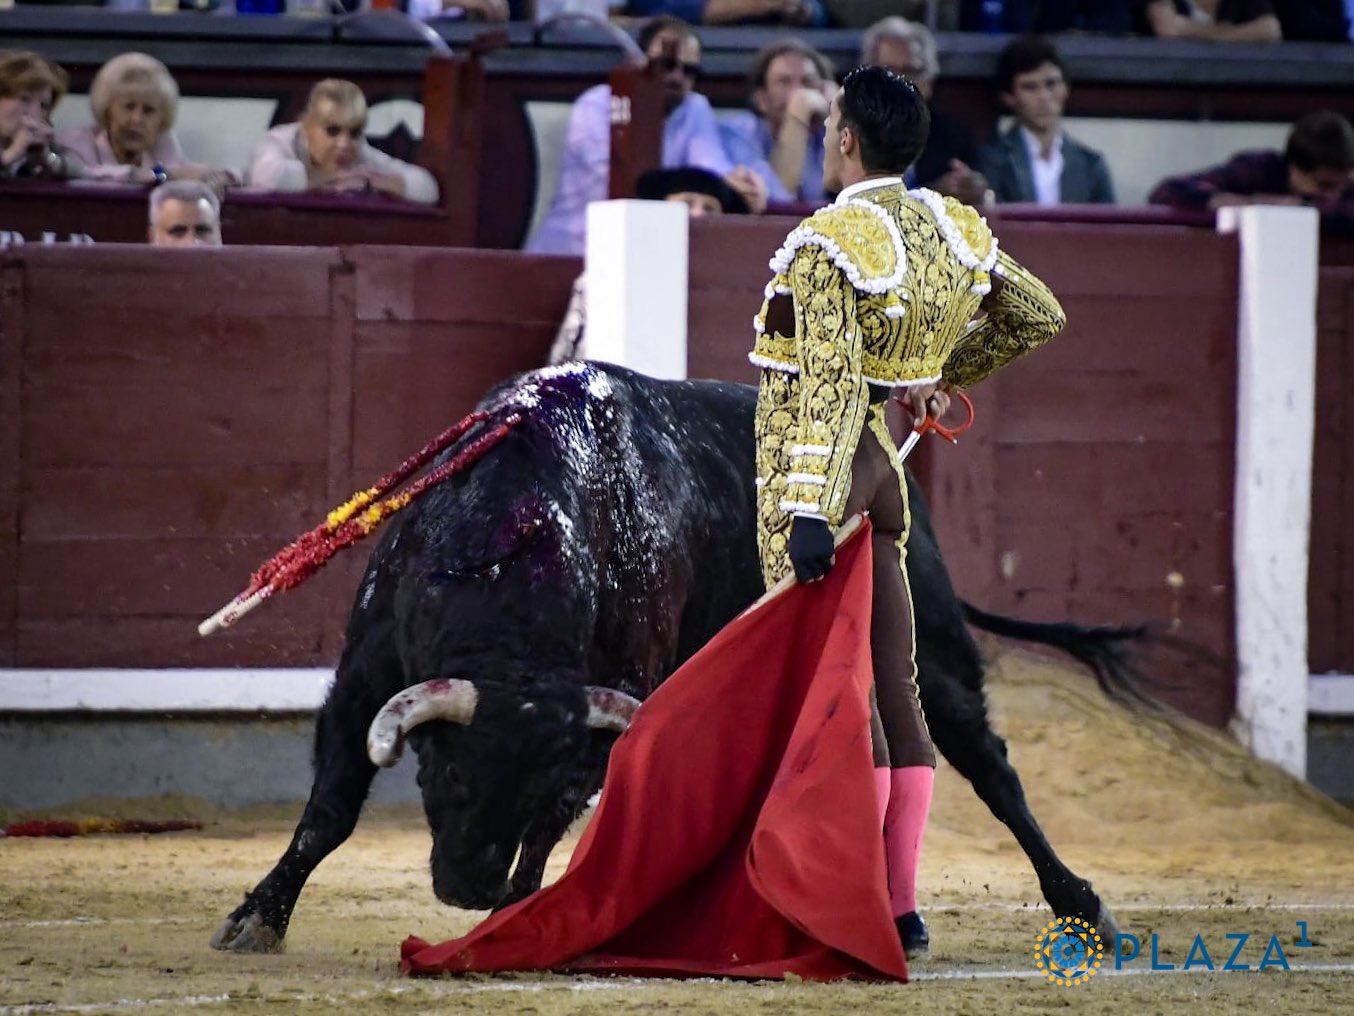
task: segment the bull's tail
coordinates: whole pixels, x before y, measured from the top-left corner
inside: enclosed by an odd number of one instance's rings
[[[1151,682],[1136,663],[1136,651],[1155,638],[1152,628],[1146,624],[1127,626],[1083,626],[1068,622],[1032,622],[985,612],[966,602],[961,602],[966,623],[991,634],[1050,646],[1065,652],[1088,668],[1105,694],[1116,701],[1138,705],[1156,705],[1145,689]]]

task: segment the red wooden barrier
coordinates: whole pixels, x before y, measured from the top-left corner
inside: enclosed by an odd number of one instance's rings
[[[1335,672],[1354,673],[1354,537],[1350,528],[1354,513],[1354,267],[1323,267],[1320,274],[1317,326],[1317,415],[1315,436],[1309,598],[1309,661],[1313,673]]]
[[[573,259],[415,248],[162,250],[111,246],[88,248],[23,248],[0,259],[0,666],[95,666],[312,665],[336,660],[343,622],[365,553],[357,550],[307,586],[217,637],[198,639],[194,625],[234,595],[257,563],[472,407],[490,385],[519,370],[542,364],[580,265]]]
[[[193,624],[238,591],[251,566],[467,410],[493,382],[543,361],[580,263],[502,252],[411,248],[151,250],[149,248],[22,248],[0,254],[0,590],[0,666],[303,665],[334,661],[362,550],[223,636],[199,640]],[[1004,246],[1050,282],[1068,310],[1070,326],[1054,343],[975,390],[979,425],[956,449],[927,441],[916,458],[960,592],[977,603],[1034,618],[1120,623],[1152,618],[1227,659],[1233,654],[1231,550],[1235,380],[1236,240],[1185,227],[1006,223],[1000,229]],[[1353,507],[1348,473],[1354,273],[1326,268],[1321,285],[1320,389],[1313,533],[1312,658],[1314,669],[1351,669],[1354,575],[1344,533]],[[727,218],[692,223],[689,373],[755,381],[745,357],[770,255],[794,220]],[[1165,673],[1182,684],[1166,697],[1202,719],[1221,724],[1231,712],[1231,673],[1185,662]]]

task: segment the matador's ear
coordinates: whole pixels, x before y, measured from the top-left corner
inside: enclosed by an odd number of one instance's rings
[[[845,157],[851,158],[857,151],[860,143],[853,127],[844,124],[839,131],[839,143],[841,154]]]

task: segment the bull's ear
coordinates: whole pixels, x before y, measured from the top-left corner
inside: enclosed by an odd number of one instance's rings
[[[622,732],[627,729],[635,712],[640,707],[640,701],[625,693],[617,690],[598,686],[589,686],[585,689],[589,708],[586,724],[589,728]]]

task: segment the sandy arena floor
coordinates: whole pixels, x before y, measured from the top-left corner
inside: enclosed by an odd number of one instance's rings
[[[999,657],[991,687],[994,712],[1039,819],[1066,861],[1096,883],[1126,931],[1142,939],[1142,957],[1079,986],[1058,987],[1039,980],[1033,966],[1033,937],[1049,918],[1027,860],[963,782],[943,765],[923,865],[923,904],[932,928],[933,952],[908,986],[606,980],[540,976],[486,979],[409,980],[397,970],[397,945],[408,932],[436,941],[468,929],[479,915],[445,909],[432,898],[426,867],[430,840],[421,816],[411,810],[368,813],[354,838],[319,869],[302,896],[282,956],[239,956],[213,952],[206,944],[215,927],[272,865],[288,841],[299,807],[212,817],[204,832],[155,836],[0,840],[0,1016],[34,1013],[201,1012],[262,1013],[527,1013],[531,1014],[919,1012],[931,1016],[1006,1012],[1343,1014],[1354,1011],[1354,815],[1248,757],[1224,738],[1192,724],[1132,716],[1104,702],[1087,677],[1040,658],[1011,652]],[[174,802],[92,802],[57,816],[205,817],[204,806]],[[1220,973],[1240,932],[1250,935],[1236,962],[1258,966],[1275,934],[1291,970]],[[1198,934],[1219,972],[1179,971]],[[1150,970],[1151,933],[1174,973]],[[1305,920],[1311,947],[1296,947],[1297,922]],[[562,870],[571,841],[557,853],[550,878]]]

